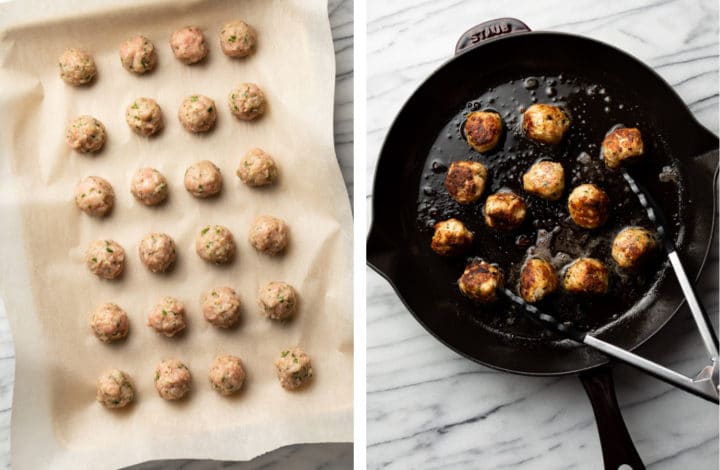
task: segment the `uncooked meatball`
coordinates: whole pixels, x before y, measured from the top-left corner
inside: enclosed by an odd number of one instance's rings
[[[510,191],[494,193],[487,198],[484,209],[484,216],[485,222],[489,227],[501,230],[512,230],[519,227],[524,221],[526,216],[526,206],[524,200],[518,195]]]
[[[104,303],[97,307],[92,314],[91,319],[91,328],[96,337],[101,341],[106,342],[110,342],[122,339],[128,335],[129,329],[129,321],[127,313],[117,305],[112,303]]]
[[[548,161],[541,161],[532,165],[530,169],[522,176],[523,185],[523,189],[528,193],[547,200],[556,200],[560,198],[564,190],[565,184],[564,169],[560,163]]]
[[[147,319],[147,325],[151,327],[161,334],[167,337],[171,337],[179,333],[184,330],[186,326],[185,315],[185,308],[183,304],[175,298],[169,297],[164,297],[159,303],[155,305],[149,313]]]
[[[180,361],[175,359],[170,359],[162,362],[156,367],[154,380],[156,389],[161,397],[166,400],[178,400],[184,397],[190,391],[191,385],[191,375],[187,366]]]
[[[132,130],[136,133],[143,136],[148,137],[153,135],[160,131],[163,127],[163,117],[160,107],[155,100],[142,97],[137,99],[130,105],[126,108],[126,121]]]
[[[460,204],[469,204],[478,200],[484,191],[487,178],[487,168],[481,162],[465,161],[453,161],[450,166],[445,181],[445,186],[452,198]]]
[[[243,183],[254,187],[272,184],[277,178],[278,174],[278,170],[272,157],[260,148],[253,148],[245,154],[241,161],[236,173]]]
[[[131,182],[131,192],[138,201],[148,206],[152,206],[157,205],[163,202],[167,199],[169,192],[168,184],[166,179],[158,170],[151,168],[141,168],[134,175]]]
[[[259,289],[258,304],[262,315],[273,320],[287,320],[295,315],[297,308],[297,295],[295,289],[290,285],[284,282],[279,282],[271,282]]]
[[[162,233],[150,233],[143,238],[139,246],[139,255],[142,263],[153,273],[161,273],[166,271],[172,266],[176,259],[176,245],[173,239],[169,235]]]
[[[187,191],[194,196],[198,198],[207,198],[216,195],[221,191],[223,184],[222,176],[219,168],[211,162],[207,160],[203,160],[193,164],[186,170],[184,177],[184,184]]]
[[[80,181],[75,190],[75,202],[78,208],[90,216],[98,217],[102,217],[108,214],[113,208],[115,196],[114,191],[110,183],[101,177],[95,176],[88,176]]]
[[[171,35],[170,42],[171,47],[176,58],[182,62],[188,65],[194,64],[204,59],[208,55],[208,50],[203,33],[199,28],[192,26],[190,27],[185,27],[176,31]]]
[[[602,262],[596,259],[590,258],[580,258],[573,262],[566,270],[563,280],[564,287],[567,292],[575,294],[604,294],[608,291],[609,277],[608,270]]]
[[[104,406],[112,409],[125,407],[134,400],[134,388],[129,375],[122,371],[117,369],[112,369],[104,372],[99,376],[96,386],[97,387],[96,400]]]
[[[453,256],[460,255],[468,251],[472,245],[474,236],[472,232],[466,228],[462,221],[452,218],[447,220],[436,223],[434,227],[435,231],[431,243],[432,250],[436,253],[445,256]]]
[[[610,200],[605,192],[593,184],[582,184],[574,189],[570,194],[568,198],[568,208],[571,218],[578,226],[588,229],[594,229],[599,227],[604,224],[609,215]]]
[[[153,70],[157,63],[158,57],[153,44],[145,37],[138,35],[122,43],[119,49],[120,60],[124,68],[129,71],[138,74],[143,74]]]
[[[240,317],[240,300],[235,291],[229,287],[220,287],[204,292],[202,296],[202,308],[203,314],[206,320],[213,325],[222,328],[229,328],[237,324]]]
[[[104,146],[106,139],[106,130],[103,124],[98,120],[91,116],[84,115],[78,117],[71,121],[66,130],[66,142],[74,150],[84,153],[92,153],[100,151]]]
[[[74,86],[83,85],[92,81],[96,74],[96,66],[93,57],[87,52],[80,49],[71,48],[64,51],[58,60],[60,69],[60,77],[67,83]]]
[[[560,142],[570,126],[570,120],[565,112],[557,106],[545,104],[534,104],[524,112],[522,126],[523,130],[527,137],[533,140],[548,144],[557,144]]]
[[[204,260],[217,264],[225,264],[230,262],[233,258],[236,250],[232,234],[226,227],[218,225],[207,225],[201,229],[196,239],[196,252]]]
[[[212,388],[222,395],[227,396],[236,393],[242,388],[246,375],[240,358],[230,355],[223,355],[215,358],[211,367],[209,375],[209,380]]]
[[[465,136],[468,144],[477,151],[481,153],[488,152],[496,147],[502,134],[503,128],[503,121],[498,113],[490,111],[480,111],[478,112],[472,112],[467,116],[464,127]]]
[[[496,301],[497,297],[497,291],[503,287],[503,272],[496,266],[481,260],[475,259],[468,264],[458,282],[459,289],[465,296],[480,303],[490,303]]]
[[[642,156],[644,151],[644,146],[640,130],[636,128],[619,128],[607,134],[602,144],[602,151],[603,159],[607,167],[612,169],[616,169],[624,162],[630,160],[634,160],[638,157]]]
[[[639,227],[628,227],[624,229],[614,238],[612,246],[612,257],[621,268],[631,269],[640,267],[653,255],[657,246],[657,241],[651,232],[646,229]]]
[[[527,303],[536,303],[557,290],[560,281],[554,268],[548,261],[538,258],[531,258],[525,264],[522,269],[520,276],[520,294]]]
[[[270,216],[260,216],[254,221],[249,233],[249,243],[258,251],[270,255],[276,255],[284,251],[289,241],[289,231],[288,227],[284,221]]]
[[[96,240],[91,243],[86,252],[86,265],[91,272],[101,278],[110,280],[118,278],[123,272],[125,259],[125,251],[118,243],[112,240]]]
[[[236,20],[225,24],[220,34],[220,44],[224,54],[230,57],[234,57],[238,58],[245,57],[253,53],[255,49],[257,41],[257,34],[255,30],[243,21]]]
[[[263,91],[256,85],[252,83],[242,83],[230,93],[228,97],[228,102],[231,112],[239,119],[247,121],[253,120],[259,117],[265,113],[266,105],[266,100]]]
[[[282,387],[288,390],[293,390],[300,387],[312,378],[313,372],[309,356],[300,348],[296,347],[282,351],[279,358],[275,360],[276,373]]]
[[[183,100],[178,112],[178,117],[183,127],[190,132],[195,133],[207,132],[213,128],[217,118],[217,114],[214,101],[206,96],[200,95],[191,95]]]

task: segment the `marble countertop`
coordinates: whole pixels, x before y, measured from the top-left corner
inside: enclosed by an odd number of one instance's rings
[[[334,121],[335,150],[351,202],[353,194],[353,0],[328,0],[328,10],[335,50],[336,64],[336,79]],[[134,470],[206,470],[223,468],[240,470],[293,468],[299,470],[322,469],[346,469],[352,467],[353,457],[353,443],[335,443],[330,444],[296,445],[282,448],[259,457],[249,462],[167,461],[150,462],[131,467]],[[0,297],[0,468],[10,468],[10,424],[15,362],[11,332],[2,300]]]
[[[533,378],[502,373],[477,365],[444,347],[413,319],[384,280],[368,268],[367,275],[367,391],[368,468],[602,469],[601,453],[593,413],[577,377]],[[658,71],[678,92],[701,123],[718,134],[718,4],[716,0],[628,0],[621,2],[516,0],[512,2],[478,2],[457,0],[368,2],[368,142],[367,167],[368,187],[371,191],[377,156],[392,119],[419,83],[452,55],[459,34],[480,22],[499,17],[517,17],[536,30],[554,30],[589,36],[628,51]],[[620,365],[614,369],[617,394],[628,429],[646,465],[651,469],[718,468],[718,407]],[[682,312],[638,353],[682,372],[695,373],[705,362],[702,345],[688,312]],[[718,309],[717,286],[718,257],[715,249],[700,288],[705,307],[717,318]]]

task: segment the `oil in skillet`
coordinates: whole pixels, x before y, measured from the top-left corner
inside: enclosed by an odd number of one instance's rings
[[[523,77],[497,85],[471,101],[453,117],[439,134],[429,153],[423,170],[418,194],[417,227],[427,235],[428,251],[435,222],[453,217],[460,219],[475,233],[475,245],[468,257],[477,256],[500,265],[505,272],[507,285],[514,289],[522,266],[528,256],[539,255],[550,259],[559,271],[573,259],[584,256],[597,257],[611,269],[611,294],[590,299],[558,293],[538,305],[565,321],[571,321],[579,328],[596,330],[620,320],[621,314],[633,315],[652,298],[654,289],[665,274],[666,263],[660,257],[640,272],[629,274],[616,268],[610,254],[612,240],[617,232],[629,224],[652,228],[644,210],[619,173],[607,170],[600,158],[600,145],[607,132],[617,125],[637,126],[643,134],[645,157],[634,175],[655,196],[670,221],[672,235],[682,244],[682,179],[662,137],[655,132],[652,119],[636,105],[630,90],[593,83],[580,77],[546,76]],[[515,305],[505,301],[489,306],[479,306],[461,296],[453,281],[443,290],[461,315],[467,315],[487,329],[509,338],[533,340],[544,338],[547,334],[528,321]],[[572,124],[563,142],[555,147],[535,143],[523,137],[521,129],[522,114],[532,103],[547,103],[559,105],[570,114]],[[582,229],[572,224],[567,211],[567,195],[578,184],[593,182],[607,192],[611,200],[611,216],[602,228],[591,231]],[[465,159],[483,162],[488,168],[489,177],[484,196],[477,203],[465,206],[456,203],[444,188],[444,179],[450,162]],[[509,233],[498,232],[484,226],[482,208],[486,196],[506,187],[523,196],[529,209],[526,221],[520,229]],[[564,196],[558,201],[548,201],[527,195],[522,189],[521,176],[535,161],[549,159],[563,164],[566,176]],[[463,135],[463,124],[468,113],[478,110],[490,110],[500,113],[506,129],[496,150],[480,155],[468,146]],[[468,258],[444,260],[460,275]]]

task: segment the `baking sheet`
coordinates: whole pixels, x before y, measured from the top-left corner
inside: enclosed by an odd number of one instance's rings
[[[0,32],[0,151],[0,218],[3,222],[0,285],[13,332],[16,351],[16,373],[12,419],[12,463],[15,468],[114,468],[147,460],[177,458],[245,460],[286,444],[352,441],[352,340],[351,217],[348,200],[333,150],[332,129],[334,58],[325,0],[214,1],[82,2],[82,10],[69,8],[71,2],[22,2],[28,22]],[[224,285],[234,287],[242,300],[242,321],[238,329],[223,332],[203,320],[199,298],[204,289]],[[299,290],[299,315],[285,326],[259,317],[256,305],[258,287],[272,280],[286,280]],[[88,217],[73,206],[73,189],[82,176],[99,175],[112,182],[117,201],[111,217],[100,220]],[[246,240],[251,221],[262,213],[286,219],[292,238],[286,255],[274,259],[256,253]],[[291,394],[278,386],[272,362],[283,348],[299,344],[312,357],[315,376],[309,387]],[[225,224],[234,234],[238,250],[235,261],[228,267],[209,266],[194,253],[194,237],[202,225]],[[108,411],[94,401],[96,377],[108,366],[126,370],[136,381],[136,402],[128,410]],[[120,281],[100,281],[83,264],[85,247],[96,238],[113,238],[126,249],[126,270]],[[193,374],[194,388],[188,399],[173,404],[158,398],[153,381],[154,366],[170,356],[184,360]],[[88,329],[89,312],[101,302],[116,302],[128,312],[132,329],[127,341],[116,345],[101,344]],[[82,113],[100,118],[109,132],[105,149],[94,157],[73,152],[64,143],[65,122]],[[153,230],[169,233],[178,245],[178,263],[169,275],[154,275],[141,265],[136,249],[142,237]],[[242,154],[257,145],[275,157],[281,176],[275,187],[257,190],[243,185],[234,173]],[[226,399],[210,389],[206,376],[213,358],[220,353],[238,354],[244,361],[248,376],[242,393]],[[214,98],[219,112],[215,130],[206,135],[189,135],[176,120],[181,99],[195,92]],[[258,53],[246,60],[231,60],[222,55],[217,38],[223,22],[242,17],[259,31]],[[187,305],[188,329],[180,338],[163,338],[145,325],[146,313],[165,295],[175,296]],[[92,87],[73,88],[58,77],[57,58],[66,47],[85,47],[93,52],[99,73]],[[131,75],[121,67],[116,48],[125,38],[140,33],[154,41],[159,55],[158,69],[146,76]],[[236,121],[227,108],[226,95],[241,81],[256,82],[267,93],[268,113],[256,123]],[[129,191],[130,176],[141,166],[154,166],[168,178],[171,194],[166,204],[152,209],[135,202]],[[126,106],[139,96],[155,98],[163,109],[166,127],[157,138],[145,139],[134,134],[123,120]],[[220,166],[225,185],[219,199],[195,200],[182,186],[186,166],[206,158]],[[167,42],[172,30],[191,24],[203,28],[211,52],[204,64],[188,67],[175,59]],[[15,5],[0,7],[0,17],[8,18]]]

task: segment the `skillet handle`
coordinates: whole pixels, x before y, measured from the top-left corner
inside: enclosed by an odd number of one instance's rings
[[[464,32],[456,45],[455,50],[455,56],[468,50],[472,49],[485,41],[491,40],[506,35],[521,32],[527,32],[531,31],[527,25],[518,19],[512,18],[500,18],[484,22]]]
[[[634,470],[645,470],[645,467],[637,451],[626,427],[616,398],[611,368],[607,365],[580,374],[580,379],[585,389],[592,406],[596,421],[601,444],[604,466],[605,470],[617,470],[622,465],[627,465]]]

